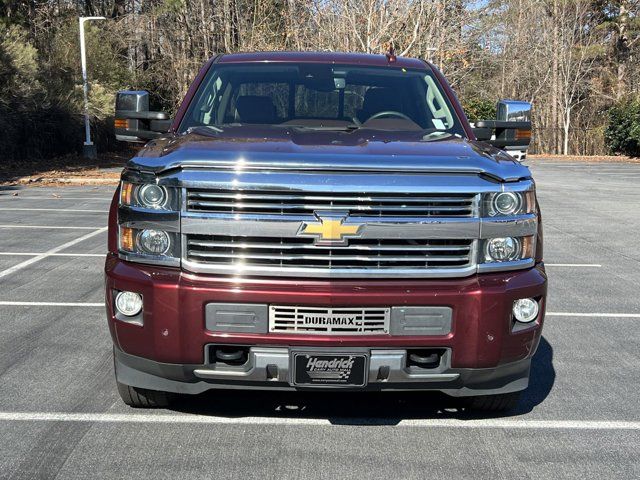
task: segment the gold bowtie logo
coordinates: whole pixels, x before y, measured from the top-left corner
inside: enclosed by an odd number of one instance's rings
[[[299,237],[307,235],[316,237],[316,245],[328,244],[333,245],[342,244],[347,245],[347,238],[358,237],[364,224],[344,224],[349,214],[340,215],[336,214],[326,215],[315,213],[318,220],[317,222],[303,222],[298,233]]]

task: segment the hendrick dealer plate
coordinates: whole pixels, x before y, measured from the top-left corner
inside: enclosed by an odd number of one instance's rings
[[[332,354],[321,354],[310,352],[292,352],[293,384],[299,386],[365,386],[367,382],[368,358],[367,354],[352,354],[348,353]]]

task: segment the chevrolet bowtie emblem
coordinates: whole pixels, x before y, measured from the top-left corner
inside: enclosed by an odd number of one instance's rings
[[[321,212],[313,212],[318,220],[317,222],[303,222],[298,232],[298,236],[312,236],[316,237],[315,245],[346,245],[348,238],[358,237],[365,224],[344,224],[348,217],[348,213],[341,214],[334,212],[327,213]]]

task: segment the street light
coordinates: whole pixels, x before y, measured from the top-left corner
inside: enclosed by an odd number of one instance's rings
[[[83,157],[87,159],[93,159],[97,158],[97,153],[95,145],[91,142],[90,131],[89,109],[88,94],[88,86],[86,62],[86,58],[84,32],[84,22],[94,20],[106,20],[106,17],[100,17],[95,16],[91,17],[79,17],[79,25],[80,47],[83,84],[84,104],[85,130],[85,139],[83,147]]]

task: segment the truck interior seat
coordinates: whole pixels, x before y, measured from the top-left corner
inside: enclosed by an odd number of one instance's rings
[[[277,120],[276,108],[272,100],[269,96],[247,95],[243,96],[239,96],[236,101],[236,120],[242,123],[275,123]]]

